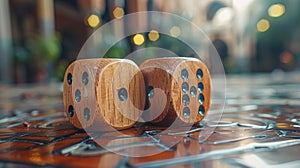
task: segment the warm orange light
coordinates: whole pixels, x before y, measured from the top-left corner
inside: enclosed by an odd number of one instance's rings
[[[268,12],[269,16],[274,17],[278,17],[282,16],[285,12],[285,6],[282,4],[273,4],[273,5],[269,7]]]
[[[29,160],[35,163],[42,163],[42,161],[41,154],[38,152],[33,152],[35,153],[31,153],[30,157],[29,155]]]
[[[289,52],[283,52],[280,56],[280,60],[281,62],[286,64],[290,63],[294,60],[294,56]]]
[[[93,28],[97,27],[100,23],[100,19],[97,15],[93,14],[92,13],[89,17],[88,15],[87,21],[88,25]]]
[[[122,18],[124,16],[124,12],[123,8],[117,7],[113,10],[113,16],[118,19]]]
[[[261,19],[257,24],[257,30],[260,32],[266,32],[270,27],[270,22],[269,21],[265,19]]]
[[[139,45],[138,46],[143,44],[145,40],[143,35],[141,34],[137,34],[133,36],[133,41],[135,45]]]
[[[152,30],[148,33],[148,37],[150,41],[157,41],[159,39],[159,35],[158,31],[154,30]]]

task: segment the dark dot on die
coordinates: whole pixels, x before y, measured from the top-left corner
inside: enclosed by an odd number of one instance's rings
[[[90,119],[90,112],[89,108],[85,108],[84,111],[84,119],[87,121],[91,120]]]
[[[74,109],[72,105],[71,104],[68,108],[68,111],[69,117],[73,117],[74,115]]]
[[[205,103],[204,102],[204,98],[205,99],[203,94],[199,94],[198,98],[198,102],[201,104]]]
[[[197,93],[197,90],[195,86],[192,86],[190,90],[190,95],[193,97],[195,97]]]
[[[147,96],[149,98],[153,98],[154,96],[154,90],[153,86],[148,86],[146,90]]]
[[[204,86],[202,82],[199,82],[198,85],[198,90],[199,92],[203,92],[204,88]]]
[[[190,109],[188,107],[184,107],[183,112],[184,119],[185,118],[189,118],[190,116]]]
[[[184,94],[182,97],[182,102],[184,105],[185,106],[189,105],[190,103],[190,99],[188,95],[189,94]]]
[[[78,88],[75,92],[75,100],[76,102],[80,102],[81,98],[81,93],[79,89]]]
[[[68,73],[67,78],[67,82],[70,86],[72,83],[72,74],[70,73]]]
[[[188,75],[189,75],[187,70],[185,69],[184,68],[181,72],[181,77],[183,80],[187,80],[188,79]]]
[[[119,88],[118,95],[119,99],[122,101],[123,101],[127,100],[128,96],[128,93],[126,89],[125,88],[121,88],[120,90]]]
[[[198,79],[202,79],[203,77],[203,71],[200,69],[198,69],[196,73],[196,75]]]
[[[85,85],[89,84],[88,83],[88,73],[86,72],[85,71],[82,75],[82,83]]]
[[[198,111],[199,115],[204,116],[205,110],[204,106],[202,105],[200,105]]]
[[[185,93],[187,93],[189,89],[189,84],[187,82],[183,82],[182,85],[182,91]]]

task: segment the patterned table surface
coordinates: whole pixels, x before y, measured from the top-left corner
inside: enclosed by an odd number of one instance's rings
[[[63,106],[61,98],[61,93],[59,85],[55,84],[35,86],[26,85],[22,86],[10,86],[0,85],[0,167],[136,167],[270,167],[300,167],[300,73],[285,74],[278,73],[270,75],[227,76],[227,98],[225,108],[220,123],[209,119],[187,132],[183,132],[179,129],[165,134],[159,134],[162,128],[146,125],[138,125],[133,128],[122,131],[123,134],[134,136],[134,141],[122,136],[115,137],[114,132],[95,132],[100,139],[119,139],[128,144],[111,146],[109,150],[100,146],[82,130],[75,129],[67,120],[62,110]],[[152,156],[137,157],[115,154],[115,152],[125,151],[133,147],[142,152],[156,151],[161,152]],[[209,128],[216,128],[205,141],[201,140],[201,132]],[[171,147],[170,142],[176,139],[180,141],[177,145]]]

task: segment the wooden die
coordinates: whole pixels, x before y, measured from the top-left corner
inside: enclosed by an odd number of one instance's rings
[[[211,81],[209,71],[203,62],[195,58],[170,58],[159,58],[148,60],[141,64],[140,68],[144,76],[147,92],[147,98],[146,107],[148,110],[143,114],[143,118],[147,121],[150,121],[154,124],[165,126],[172,124],[176,118],[179,118],[181,123],[186,124],[195,124],[202,120],[206,115],[210,105],[211,93]]]
[[[143,76],[137,65],[133,62],[129,60],[99,58],[97,59],[90,59],[78,60],[74,62],[67,68],[64,79],[64,90],[63,94],[64,104],[64,109],[69,120],[75,127],[88,130],[107,130],[112,128],[120,130],[131,127],[139,118],[144,108],[145,102],[145,88]]]

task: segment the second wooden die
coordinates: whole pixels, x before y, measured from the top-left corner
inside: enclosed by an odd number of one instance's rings
[[[139,66],[144,76],[147,90],[147,101],[146,105],[148,109],[143,115],[143,117],[146,121],[150,121],[155,124],[160,125],[167,126],[171,124],[178,118],[184,123],[193,124],[202,120],[206,115],[210,106],[211,92],[211,83],[210,74],[208,69],[203,62],[195,58],[161,58],[151,59],[146,61]]]

